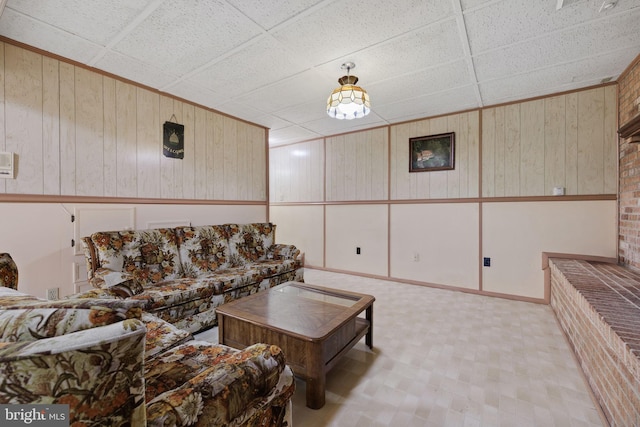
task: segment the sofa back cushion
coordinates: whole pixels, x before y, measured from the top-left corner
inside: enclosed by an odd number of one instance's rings
[[[174,229],[163,228],[148,230],[128,230],[108,232],[98,232],[91,235],[91,240],[95,247],[100,267],[116,271],[126,272],[132,275],[137,282],[144,286],[166,280],[179,278],[181,274],[180,262]]]
[[[186,277],[196,277],[220,269],[225,269],[230,267],[229,251],[229,240],[228,227],[221,225],[213,225],[211,226],[189,226],[176,228],[176,233],[182,267],[182,274]]]
[[[270,223],[253,223],[249,224],[228,224],[229,232],[229,245],[230,261],[232,266],[240,266],[248,263],[266,259],[269,248],[274,244],[275,238],[275,225]]]

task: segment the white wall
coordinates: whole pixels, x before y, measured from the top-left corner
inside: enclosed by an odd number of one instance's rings
[[[312,205],[310,206],[292,206],[288,207],[274,206],[270,206],[270,221],[276,225],[276,242],[294,243],[304,253],[306,266],[324,267],[324,206]]]
[[[477,203],[457,203],[453,204],[431,204],[415,205],[411,204],[392,205],[391,210],[391,232],[390,239],[391,263],[391,276],[404,279],[465,288],[477,289],[479,280],[478,260],[479,256],[479,207]]]
[[[491,268],[483,267],[483,290],[492,292],[536,298],[544,298],[543,286],[544,276],[541,267],[541,252],[554,252],[591,255],[616,258],[617,240],[617,203],[613,201],[583,201],[559,202],[483,203],[482,241],[483,247],[483,257],[491,257]]]
[[[339,270],[344,270],[373,275],[388,276],[388,207],[384,205],[339,205],[339,206],[326,206],[326,267]],[[355,253],[360,246],[360,254]]]

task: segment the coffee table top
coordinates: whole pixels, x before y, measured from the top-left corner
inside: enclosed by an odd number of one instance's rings
[[[246,322],[262,325],[295,337],[311,341],[322,340],[343,324],[349,321],[374,303],[375,298],[369,295],[295,282],[287,282],[271,289],[241,298],[220,306],[216,308],[217,312],[225,316],[241,319]]]

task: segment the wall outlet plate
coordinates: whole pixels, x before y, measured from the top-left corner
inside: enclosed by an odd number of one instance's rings
[[[55,300],[59,299],[59,288],[57,287],[53,288],[51,288],[47,289],[47,299],[50,300]]]
[[[483,266],[488,267],[492,266],[491,265],[491,258],[487,257],[484,257],[483,260]]]

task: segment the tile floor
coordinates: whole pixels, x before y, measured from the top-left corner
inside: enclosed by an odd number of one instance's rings
[[[544,426],[573,427],[606,425],[593,401],[579,368],[549,306],[514,301],[307,269],[304,276],[307,283],[351,290],[374,295],[374,350],[369,350],[362,339],[327,376],[326,405],[318,411],[305,407],[305,383],[299,379],[293,401],[294,427],[341,426],[352,427],[389,426],[507,426],[511,427]],[[198,337],[217,341],[217,327]]]

